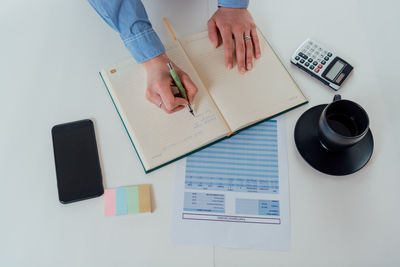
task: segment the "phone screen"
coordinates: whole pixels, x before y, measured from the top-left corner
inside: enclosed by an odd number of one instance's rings
[[[60,202],[64,204],[99,196],[104,193],[101,171],[94,129],[92,120],[82,120],[80,121],[57,125],[52,128],[52,133],[58,192]]]

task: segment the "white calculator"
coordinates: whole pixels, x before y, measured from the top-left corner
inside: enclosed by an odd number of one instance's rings
[[[315,41],[307,38],[299,47],[292,56],[291,61],[294,64],[333,89],[338,90],[344,81],[349,75],[353,69],[351,65],[341,58],[337,56],[330,50]]]

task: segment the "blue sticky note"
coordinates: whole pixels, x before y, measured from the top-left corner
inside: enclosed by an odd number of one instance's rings
[[[125,215],[128,213],[127,200],[127,191],[125,187],[118,187],[120,188],[116,188],[115,192],[116,198],[116,215]]]

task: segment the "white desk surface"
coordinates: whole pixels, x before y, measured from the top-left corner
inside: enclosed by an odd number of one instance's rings
[[[1,179],[0,266],[400,266],[400,234],[398,229],[400,218],[400,147],[398,142],[400,89],[398,82],[400,7],[399,1],[348,0],[328,1],[293,1],[251,0],[250,9],[256,22],[309,99],[311,103],[287,114],[287,141],[288,145],[291,217],[291,251],[284,252],[204,247],[182,247],[170,245],[169,240],[175,166],[172,164],[153,173],[145,175],[115,110],[99,77],[98,70],[130,56],[117,35],[99,18],[86,1],[79,0],[61,1],[48,0],[30,1],[4,1],[0,10],[0,53],[1,57],[0,122],[0,175]],[[296,120],[304,111],[314,105],[330,102],[335,92],[288,63],[291,54],[307,36],[327,45],[354,65],[354,72],[339,93],[345,98],[357,101],[368,111],[375,140],[374,154],[367,166],[356,174],[343,177],[327,176],[314,170],[301,158],[294,145],[293,131]],[[103,197],[63,206],[58,200],[50,129],[53,125],[91,117],[95,122],[105,187],[150,183],[153,187],[155,210],[150,214],[107,218],[103,216]],[[162,23],[161,17],[166,15],[179,37],[205,30],[206,21],[216,8],[216,1],[146,0],[145,4],[154,26],[164,41],[170,38]]]

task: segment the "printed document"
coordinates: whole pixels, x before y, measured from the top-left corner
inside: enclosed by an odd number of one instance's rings
[[[276,118],[253,126],[187,157],[177,163],[177,173],[175,181],[175,195],[172,219],[171,241],[175,244],[184,245],[217,246],[236,248],[248,248],[272,250],[289,250],[290,244],[288,173],[286,146],[286,136],[283,118]]]

